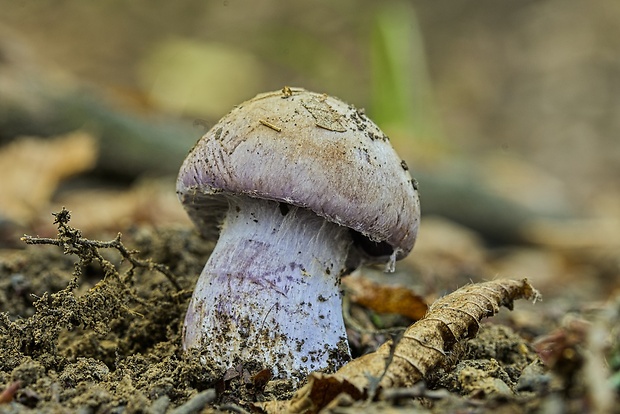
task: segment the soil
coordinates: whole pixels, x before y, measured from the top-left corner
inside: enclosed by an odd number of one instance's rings
[[[295,389],[285,381],[269,381],[269,373],[259,366],[239,366],[224,373],[199,362],[199,356],[182,350],[180,333],[192,286],[213,246],[187,227],[158,229],[142,226],[128,230],[122,237],[122,246],[140,251],[130,257],[143,261],[122,260],[121,250],[98,248],[69,241],[64,246],[42,245],[3,251],[0,260],[0,308],[3,312],[0,324],[0,381],[8,386],[0,396],[0,412],[31,412],[130,413],[137,412],[162,413],[179,406],[179,412],[219,412],[256,412],[253,402],[290,399]],[[379,410],[387,406],[406,407],[423,412],[529,412],[544,411],[556,405],[575,413],[592,403],[587,395],[587,387],[577,374],[583,366],[581,340],[567,340],[567,333],[579,334],[579,329],[566,329],[562,342],[556,338],[550,342],[563,346],[548,347],[544,365],[533,339],[549,329],[544,323],[518,322],[505,315],[483,324],[477,337],[456,347],[445,363],[416,388],[408,390],[386,390],[381,400],[358,406],[354,412]],[[385,340],[385,335],[372,335],[363,342],[359,334],[351,333],[354,357]],[[379,315],[358,307],[350,315],[362,313],[382,324],[407,324],[407,319]],[[59,230],[58,241],[81,233],[69,225]],[[148,259],[168,267],[174,279],[153,269]],[[551,357],[556,358],[556,371]]]
[[[175,289],[163,275],[140,268],[119,273],[113,268],[107,274],[95,261],[85,266],[78,281],[75,268],[76,256],[66,255],[58,247],[42,246],[17,252],[2,262],[2,309],[9,312],[3,321],[2,340],[5,356],[2,360],[2,372],[7,382],[20,381],[20,389],[14,399],[27,407],[47,410],[61,407],[102,409],[119,406],[143,407],[164,394],[174,402],[183,401],[202,388],[199,384],[212,384],[217,375],[189,358],[185,358],[180,349],[179,328],[191,291]],[[147,231],[139,228],[129,235],[133,243],[170,266],[178,274],[198,274],[208,255],[208,246],[190,231]],[[109,257],[121,269],[120,257]],[[180,278],[179,284],[191,283]]]

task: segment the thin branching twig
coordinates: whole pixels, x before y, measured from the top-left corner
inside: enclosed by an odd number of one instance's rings
[[[145,260],[136,258],[135,255],[139,253],[137,250],[131,250],[126,248],[121,241],[121,233],[118,233],[116,237],[110,241],[105,241],[91,240],[83,237],[81,231],[68,225],[71,217],[70,212],[63,207],[61,211],[57,213],[52,213],[55,217],[54,224],[58,224],[58,234],[57,238],[47,238],[25,235],[20,239],[28,244],[38,244],[55,245],[63,248],[64,254],[77,254],[80,259],[76,267],[87,264],[94,259],[101,264],[106,275],[110,272],[112,264],[108,261],[99,253],[98,249],[105,248],[116,249],[121,255],[123,259],[128,261],[132,266],[127,274],[130,276],[135,268],[145,268],[149,270],[155,270],[164,275],[177,291],[181,291],[182,289],[175,276],[168,267],[162,264],[155,263],[150,259]]]

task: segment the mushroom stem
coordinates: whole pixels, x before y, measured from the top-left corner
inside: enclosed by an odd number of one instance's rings
[[[228,369],[240,363],[258,363],[257,367],[271,368],[275,377],[303,379],[310,372],[324,369],[335,370],[350,358],[341,305],[340,281],[351,241],[348,229],[324,220],[309,210],[275,202],[244,197],[228,197],[229,206],[219,239],[198,280],[185,320],[183,341],[185,348],[198,348],[205,359],[224,369]]]

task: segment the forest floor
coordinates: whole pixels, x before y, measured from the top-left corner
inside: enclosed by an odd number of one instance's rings
[[[122,238],[98,243],[70,225],[66,210],[55,216],[58,235],[45,228],[47,239],[30,239],[44,245],[27,245],[17,237],[13,247],[0,251],[0,351],[0,381],[5,387],[0,396],[0,412],[53,412],[108,413],[133,412],[165,413],[177,407],[175,412],[286,412],[286,405],[270,406],[264,402],[294,399],[295,389],[285,382],[265,379],[260,370],[242,366],[223,372],[200,363],[194,355],[183,353],[180,337],[182,322],[195,280],[214,245],[202,239],[188,226],[166,226],[161,228],[140,224],[124,230]],[[503,308],[497,316],[483,320],[477,336],[457,343],[424,379],[411,386],[384,390],[373,398],[337,398],[323,412],[504,412],[613,412],[617,410],[620,358],[618,336],[620,301],[616,297],[604,302],[580,301],[590,285],[559,280],[525,274],[542,291],[543,301],[517,301],[513,312]],[[468,232],[440,219],[428,219],[427,234],[452,239],[452,246],[421,242],[419,258],[404,261],[395,274],[389,276],[370,268],[344,280],[345,314],[353,357],[373,351],[390,337],[390,329],[409,326],[413,321],[412,308],[422,317],[426,304],[470,282],[484,282],[475,272],[487,273],[503,260],[517,260],[518,255],[467,243]],[[375,297],[382,295],[399,298],[387,314]],[[605,266],[581,258],[579,268],[604,273]]]

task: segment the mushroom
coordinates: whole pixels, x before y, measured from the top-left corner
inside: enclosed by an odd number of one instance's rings
[[[184,322],[183,345],[185,350],[197,348],[202,358],[223,369],[253,363],[256,368],[270,368],[276,378],[300,380],[314,370],[334,371],[348,361],[350,356],[341,305],[340,278],[363,263],[384,262],[393,270],[394,261],[406,256],[414,246],[420,213],[416,181],[411,178],[406,164],[398,157],[385,134],[359,110],[333,97],[286,86],[282,91],[261,94],[233,109],[197,142],[182,165],[177,180],[177,194],[190,218],[205,237],[212,237],[220,230],[219,239],[197,282]]]

